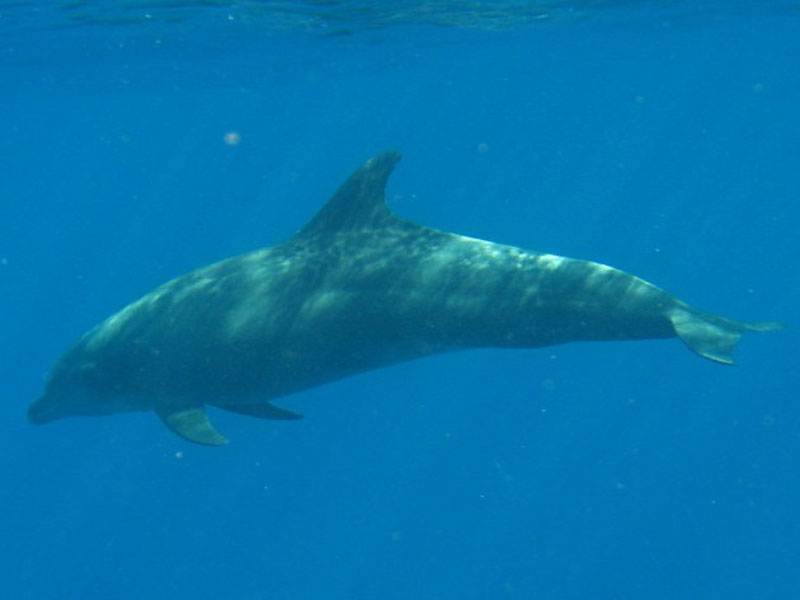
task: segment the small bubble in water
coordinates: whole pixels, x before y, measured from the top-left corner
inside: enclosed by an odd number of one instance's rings
[[[237,132],[231,131],[226,133],[223,137],[224,143],[229,146],[233,147],[238,146],[241,142],[241,135]]]

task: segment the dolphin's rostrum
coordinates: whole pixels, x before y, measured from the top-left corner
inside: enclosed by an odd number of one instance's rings
[[[294,419],[300,416],[271,404],[270,400],[360,372],[437,353],[477,347],[537,347],[583,340],[621,340],[678,337],[699,355],[723,363],[733,363],[732,351],[743,332],[776,330],[781,325],[770,322],[739,322],[700,312],[644,280],[605,265],[497,244],[416,225],[391,214],[385,203],[384,186],[400,155],[389,151],[370,160],[353,173],[315,217],[298,234],[286,242],[212,264],[167,282],[87,332],[52,368],[43,396],[29,407],[30,422],[43,423],[69,416],[152,410],[176,433],[197,444],[220,445],[227,441],[210,423],[204,406],[208,405],[263,419]]]

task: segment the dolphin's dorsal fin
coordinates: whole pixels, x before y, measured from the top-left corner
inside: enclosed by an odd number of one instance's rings
[[[348,178],[331,198],[306,226],[300,231],[299,236],[315,235],[344,230],[374,226],[379,226],[392,216],[385,202],[385,186],[394,166],[400,159],[400,152],[390,151],[376,156],[367,161]]]

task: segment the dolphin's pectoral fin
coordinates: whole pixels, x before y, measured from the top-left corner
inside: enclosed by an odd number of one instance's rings
[[[679,338],[691,349],[705,358],[726,364],[734,364],[733,351],[743,333],[748,331],[763,332],[781,329],[785,326],[777,322],[739,322],[718,316],[705,314],[685,306],[674,308],[669,314],[669,318]]]
[[[200,444],[214,446],[227,444],[228,440],[214,429],[209,420],[203,405],[194,405],[182,407],[166,406],[162,408],[157,408],[155,411],[167,427],[180,436],[189,441]]]
[[[293,412],[273,405],[268,402],[259,402],[257,403],[251,403],[232,405],[214,405],[220,408],[235,413],[263,419],[290,420],[303,419],[302,415]]]

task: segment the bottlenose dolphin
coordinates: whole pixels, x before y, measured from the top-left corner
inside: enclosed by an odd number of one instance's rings
[[[206,266],[164,284],[88,331],[63,355],[50,372],[44,394],[28,408],[30,422],[43,423],[70,416],[153,410],[172,431],[192,442],[216,446],[228,441],[211,426],[204,406],[209,405],[257,418],[294,419],[300,416],[272,404],[269,400],[372,369],[438,353],[478,347],[538,347],[583,340],[624,340],[678,337],[701,357],[732,365],[732,351],[744,331],[769,331],[781,326],[772,322],[739,322],[699,311],[642,279],[602,264],[531,251],[435,230],[398,218],[385,205],[385,184],[400,154],[388,152],[375,157],[356,170],[312,220],[289,241]]]

